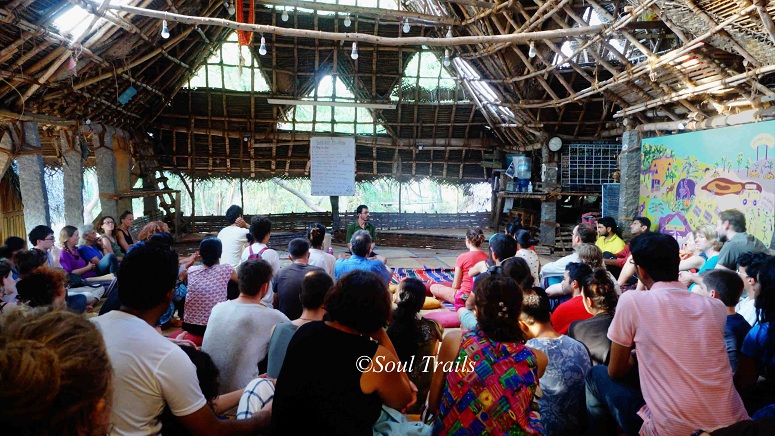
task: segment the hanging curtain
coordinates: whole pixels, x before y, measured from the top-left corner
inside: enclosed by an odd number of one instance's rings
[[[236,10],[236,18],[237,22],[242,23],[255,24],[255,4],[254,0],[248,0],[249,6],[249,14],[246,22],[244,11],[244,3],[246,0],[235,0]],[[239,45],[244,46],[249,46],[252,44],[253,32],[237,30],[237,32]]]

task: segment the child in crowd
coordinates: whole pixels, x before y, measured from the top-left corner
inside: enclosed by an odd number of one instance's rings
[[[743,281],[737,273],[729,270],[712,269],[702,273],[699,293],[722,301],[727,308],[727,317],[724,334],[724,342],[732,369],[736,372],[738,365],[738,355],[745,337],[751,327],[742,315],[735,313],[735,305],[740,299],[744,286]]]

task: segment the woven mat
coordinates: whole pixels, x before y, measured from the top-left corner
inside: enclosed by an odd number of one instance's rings
[[[446,268],[430,268],[418,269],[398,268],[394,268],[391,280],[391,283],[397,284],[402,280],[408,277],[416,278],[424,282],[437,283],[452,282],[454,277],[454,270]]]

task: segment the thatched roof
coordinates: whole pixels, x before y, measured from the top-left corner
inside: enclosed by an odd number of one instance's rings
[[[614,139],[621,134],[625,117],[633,125],[672,121],[689,122],[768,106],[775,95],[775,26],[772,21],[775,1],[677,0],[513,0],[494,2],[479,0],[414,0],[400,3],[380,0],[381,9],[351,6],[297,0],[271,0],[255,3],[256,32],[241,74],[254,71],[267,88],[259,89],[255,82],[244,91],[224,90],[219,86],[190,86],[198,71],[234,33],[223,19],[234,21],[221,0],[14,0],[0,5],[0,92],[0,122],[9,122],[20,112],[57,117],[41,124],[73,129],[87,120],[131,131],[157,164],[199,176],[296,177],[308,175],[309,137],[292,106],[267,104],[267,98],[292,99],[313,98],[324,75],[340,80],[353,95],[349,101],[396,104],[396,109],[367,109],[376,126],[356,135],[358,178],[395,175],[465,181],[482,180],[494,150],[534,149],[553,136],[579,140]],[[436,76],[449,87],[422,86],[418,73],[405,70],[417,53],[431,53],[440,61],[447,49],[453,61]],[[76,40],[54,24],[76,4],[91,13]],[[55,160],[56,131],[48,130],[42,134],[46,159]],[[131,86],[138,92],[123,105],[118,97]],[[212,74],[223,73],[227,59],[212,65]],[[164,17],[168,21],[169,40],[159,36]],[[353,40],[358,40],[358,60],[350,58]],[[268,48],[266,56],[258,53],[262,34]],[[281,21],[283,7],[290,10],[288,22]],[[408,34],[401,30],[406,19],[412,24]],[[343,26],[348,12],[353,25]],[[340,121],[333,111],[331,126]]]

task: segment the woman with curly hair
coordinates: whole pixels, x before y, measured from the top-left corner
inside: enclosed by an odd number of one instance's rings
[[[525,347],[525,336],[518,324],[523,302],[523,292],[513,279],[499,275],[491,275],[480,280],[474,294],[476,316],[478,321],[477,328],[464,334],[458,331],[447,334],[443,340],[428,400],[428,411],[435,414],[433,434],[450,434],[455,429],[465,428],[478,434],[486,433],[494,435],[517,434],[544,434],[534,400],[535,393],[548,361],[544,353]]]
[[[17,284],[18,299],[31,307],[48,306],[65,307],[67,277],[66,273],[61,269],[56,269],[45,266],[41,266],[24,275],[23,277]]]
[[[32,310],[17,310],[3,317],[0,329],[0,405],[0,426],[5,434],[45,435],[62,434],[108,434],[112,392],[112,369],[102,337],[95,325],[79,315],[69,311],[46,308]]]
[[[138,234],[138,241],[148,241],[154,234],[161,233],[171,233],[168,225],[162,221],[151,221],[142,228]]]
[[[605,269],[597,269],[585,280],[581,284],[581,296],[585,308],[593,317],[583,320],[574,321],[569,327],[568,336],[581,342],[586,346],[590,353],[593,365],[608,365],[611,342],[607,335],[608,329],[613,319],[618,299],[618,295],[613,284]]]

